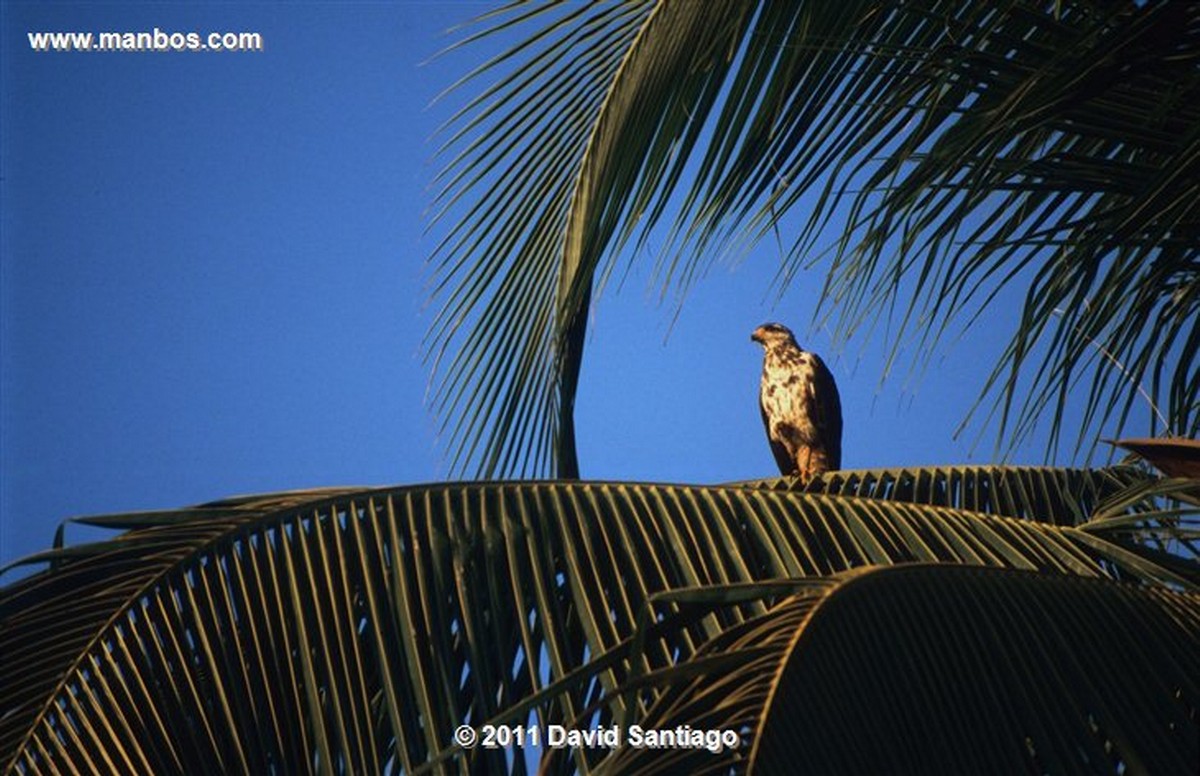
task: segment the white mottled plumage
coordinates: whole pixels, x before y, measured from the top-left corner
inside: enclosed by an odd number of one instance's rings
[[[771,448],[782,475],[799,477],[804,482],[823,472],[840,468],[842,425],[840,398],[834,378],[819,356],[801,349],[790,330],[778,323],[767,323],[755,329],[750,338],[764,346],[764,360],[760,388],[760,409]]]

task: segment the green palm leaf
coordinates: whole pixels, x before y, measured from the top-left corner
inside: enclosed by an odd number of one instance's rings
[[[47,553],[52,568],[9,584],[0,596],[0,766],[5,772],[246,770],[263,771],[474,769],[523,772],[525,764],[496,749],[461,750],[452,744],[455,725],[498,722],[589,725],[641,719],[664,690],[646,677],[685,663],[714,637],[763,615],[799,582],[857,567],[918,562],[961,563],[1188,586],[1182,577],[1083,530],[920,504],[750,488],[584,483],[496,483],[324,491],[231,500],[173,514],[118,516],[93,522],[135,526],[108,542]],[[600,753],[574,753],[564,770],[598,763]],[[640,680],[643,688],[633,696],[624,688]]]
[[[439,216],[452,223],[435,255],[444,308],[431,329],[430,354],[451,364],[436,375],[435,407],[448,427],[454,469],[485,475],[576,474],[572,413],[588,304],[629,242],[640,249],[657,224],[669,228],[656,270],[665,285],[686,289],[718,255],[738,256],[773,232],[790,243],[778,276],[781,292],[801,268],[831,253],[821,316],[835,315],[843,337],[874,326],[884,311],[895,311],[893,353],[910,338],[927,354],[955,318],[970,324],[1006,285],[1025,289],[1023,313],[980,398],[993,397],[1000,434],[1015,443],[1050,411],[1053,450],[1073,387],[1081,382],[1087,395],[1076,448],[1108,420],[1123,428],[1143,393],[1160,409],[1162,430],[1194,436],[1200,431],[1200,338],[1200,174],[1200,2],[1156,2],[1137,7],[1091,0],[1049,3],[772,2],[704,4],[646,0],[582,6],[517,2],[495,17],[492,29],[525,30],[529,39],[479,70],[490,83],[453,122]]]

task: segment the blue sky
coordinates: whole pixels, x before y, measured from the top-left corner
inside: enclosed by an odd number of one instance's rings
[[[436,308],[427,304],[431,237],[424,235],[436,146],[431,139],[452,104],[429,106],[433,97],[483,55],[469,50],[422,64],[455,38],[443,33],[490,4],[430,2],[189,4],[4,2],[0,94],[0,564],[49,546],[57,523],[70,516],[180,506],[236,494],[327,485],[409,483],[445,478],[446,470],[425,396],[427,378],[419,344]],[[589,478],[716,483],[775,474],[755,405],[761,350],[747,339],[756,324],[775,319],[794,326],[803,344],[824,354],[841,386],[846,421],[844,467],[992,461],[992,436],[952,438],[1007,336],[1016,311],[999,309],[959,340],[949,339],[921,380],[910,379],[905,367],[882,384],[883,351],[868,337],[831,351],[830,331],[807,329],[822,279],[819,269],[799,278],[777,305],[768,302],[777,249],[764,244],[738,268],[717,267],[691,293],[676,322],[641,269],[605,291],[594,312],[577,410],[582,474]],[[146,31],[261,32],[265,50],[245,53],[34,53],[26,33],[41,31]],[[1045,439],[1040,431],[1012,460],[1040,463]]]

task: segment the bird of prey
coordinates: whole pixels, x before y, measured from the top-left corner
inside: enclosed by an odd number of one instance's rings
[[[760,389],[760,410],[772,452],[783,476],[798,476],[805,484],[815,475],[841,467],[841,441],[843,425],[839,393],[831,372],[815,353],[804,351],[797,343],[791,331],[780,323],[766,323],[754,330],[750,338],[765,347]]]

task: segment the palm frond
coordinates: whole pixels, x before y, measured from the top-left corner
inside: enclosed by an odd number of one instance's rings
[[[1160,478],[1132,465],[1094,469],[994,466],[925,467],[835,471],[816,477],[801,488],[808,492],[932,505],[1066,526],[1078,526],[1131,554],[1163,567],[1194,584],[1200,583],[1200,509],[1200,486],[1194,478]],[[750,487],[790,490],[799,486],[793,478],[775,478],[741,484]],[[1163,442],[1162,446],[1174,451],[1190,450],[1189,442]]]
[[[609,725],[617,716],[637,720],[661,692],[652,685],[635,699],[617,688],[686,660],[717,635],[764,613],[799,581],[869,565],[933,562],[971,564],[1189,586],[1181,576],[1078,529],[917,504],[748,488],[586,483],[495,483],[354,490],[231,502],[218,518],[196,508],[156,520],[115,516],[108,523],[137,525],[114,539],[61,556],[51,568],[11,583],[0,595],[0,768],[7,772],[105,771],[180,772],[203,768],[263,772],[420,770],[524,772],[524,760],[494,749],[463,750],[452,743],[455,726],[497,723]],[[762,584],[762,590],[698,610],[680,591]],[[576,753],[563,770],[597,762],[598,753]]]
[[[1132,452],[1149,463],[1169,477],[1189,478],[1200,481],[1200,439],[1157,438],[1155,439],[1128,439],[1118,440],[1112,443]]]
[[[734,162],[710,176],[709,195],[698,210],[700,245],[740,228],[744,212],[762,236],[832,168],[832,176],[793,249],[785,278],[807,259],[825,219],[837,224],[839,237],[824,299],[846,336],[902,296],[894,348],[913,335],[928,353],[952,317],[985,305],[1004,284],[1028,282],[1023,318],[984,391],[999,391],[1000,431],[1019,441],[1045,409],[1053,407],[1052,437],[1056,439],[1073,382],[1091,372],[1079,442],[1102,420],[1126,421],[1147,380],[1154,401],[1167,404],[1168,431],[1195,435],[1200,421],[1194,410],[1200,385],[1193,332],[1200,318],[1200,178],[1195,177],[1200,120],[1200,3],[1152,3],[1138,9],[1097,2],[976,4],[948,2],[931,5],[856,3],[850,19],[806,8],[806,34],[788,41],[798,51],[759,85],[757,94],[787,97],[763,102],[765,115],[744,135],[734,120],[714,140]],[[839,85],[837,115],[821,118],[827,79]],[[853,59],[853,64],[820,63],[827,47]],[[689,244],[686,256],[705,255]]]
[[[1052,452],[1077,383],[1087,392],[1075,449],[1103,425],[1133,423],[1135,403],[1147,396],[1171,433],[1194,436],[1200,431],[1200,174],[1200,2],[1154,2],[1137,7],[1094,0],[1063,2],[779,2],[703,4],[663,1],[588,5],[515,4],[494,28],[531,30],[525,42],[480,70],[495,80],[455,121],[440,215],[454,219],[436,256],[444,306],[431,331],[431,355],[454,353],[449,369],[438,373],[435,408],[448,424],[454,470],[496,475],[574,473],[572,411],[590,293],[608,277],[623,246],[638,245],[662,222],[671,229],[657,269],[665,284],[687,288],[717,256],[737,256],[777,229],[792,239],[778,279],[782,291],[801,268],[831,254],[821,317],[834,316],[841,336],[852,337],[894,310],[892,354],[911,339],[927,354],[955,319],[969,326],[1005,287],[1025,288],[1024,308],[1010,342],[982,382],[1002,439],[1017,443],[1049,411]]]
[[[640,2],[583,7],[549,3],[532,10],[517,4],[491,24],[488,33],[549,16],[530,41],[479,69],[494,79],[452,122],[453,133],[444,151],[453,157],[441,176],[435,221],[453,213],[457,217],[434,253],[439,290],[446,295],[426,344],[435,369],[434,409],[445,419],[452,470],[489,478],[517,475],[578,476],[572,413],[594,276],[602,256],[629,237],[629,225],[663,206],[662,196],[678,173],[682,150],[694,143],[700,127],[688,110],[711,99],[721,84],[714,71],[750,9],[739,4],[721,4],[700,15],[686,5]],[[455,351],[448,367],[439,373],[444,354]]]
[[[1098,505],[1083,529],[1102,538],[1108,543],[1173,572],[1195,584],[1200,584],[1200,480],[1193,478],[1167,477],[1132,481],[1124,488],[1112,493]]]
[[[1141,772],[1186,772],[1200,755],[1194,716],[1200,685],[1190,663],[1200,644],[1200,597],[1160,590],[1142,590],[1102,580],[1050,576],[1012,570],[913,565],[862,569],[825,578],[758,617],[729,629],[703,646],[686,664],[660,672],[659,696],[641,724],[649,730],[732,730],[736,746],[658,750],[625,746],[603,763],[602,773],[660,773],[791,772],[801,752],[805,769],[820,773]],[[686,668],[716,655],[725,658],[697,673]]]
[[[1134,486],[1157,482],[1156,478],[1134,467],[1122,466],[1094,469],[1022,466],[934,466],[833,471],[817,476],[803,486],[804,491],[809,492],[939,506],[1067,526],[1080,525],[1094,518],[1101,504]],[[799,486],[794,478],[772,478],[742,484],[753,487],[789,490]]]

